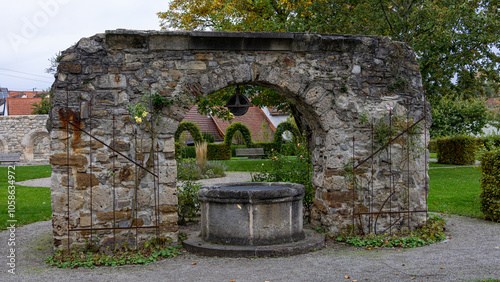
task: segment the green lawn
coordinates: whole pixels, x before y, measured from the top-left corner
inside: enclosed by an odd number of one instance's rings
[[[15,218],[17,221],[17,225],[23,225],[38,221],[49,220],[51,217],[52,212],[51,211],[50,188],[40,187],[36,188],[32,187],[27,187],[15,185],[16,196],[15,205]],[[8,186],[10,185],[8,182],[8,167],[0,167],[0,230],[6,229],[9,217],[8,210]],[[15,181],[21,181],[38,178],[50,177],[51,173],[50,165],[43,166],[16,166],[14,170],[9,170],[15,172],[15,174],[10,174],[15,176]]]
[[[428,207],[429,211],[457,214],[466,216],[477,217],[483,217],[480,207],[479,196],[481,192],[480,183],[481,172],[479,168],[475,167],[461,167],[456,168],[448,168],[432,169],[428,171],[430,179],[430,189],[428,199]]]
[[[270,161],[267,159],[255,159],[241,158],[235,159],[237,158],[232,158],[231,160],[221,161],[225,163],[227,168],[226,171],[250,172],[253,172],[257,170],[262,164],[267,165]]]

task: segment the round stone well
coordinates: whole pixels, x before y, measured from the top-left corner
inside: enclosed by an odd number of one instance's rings
[[[199,236],[189,236],[189,239],[184,241],[184,245],[189,251],[203,255],[241,257],[250,256],[270,256],[287,255],[303,253],[322,247],[324,243],[324,237],[309,230],[303,230],[303,213],[302,200],[304,196],[304,186],[299,184],[278,182],[274,183],[256,182],[242,182],[240,183],[228,183],[201,187],[198,194],[201,205],[201,231]]]

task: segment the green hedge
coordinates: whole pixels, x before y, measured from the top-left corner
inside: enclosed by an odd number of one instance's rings
[[[296,143],[286,142],[288,143],[283,143],[281,146],[280,153],[284,155],[293,156],[297,155],[297,145]]]
[[[252,148],[253,144],[251,132],[247,125],[244,124],[240,122],[235,122],[226,128],[225,137],[224,142],[229,149],[231,147],[233,135],[238,131],[242,134],[245,142],[245,144],[248,148]]]
[[[207,145],[207,159],[210,160],[230,160],[231,158],[231,152],[226,146],[224,143],[212,143]]]
[[[278,125],[274,134],[274,138],[273,142],[276,143],[276,146],[280,146],[283,142],[283,138],[282,136],[284,132],[288,131],[292,133],[293,137],[293,143],[295,143],[297,139],[301,137],[300,131],[299,130],[295,125],[288,121],[284,121],[286,122],[283,122]]]
[[[484,213],[485,219],[500,222],[500,149],[484,152],[481,156],[481,165],[480,167],[482,172],[481,183],[481,189],[482,191],[480,195],[481,211]]]
[[[266,155],[266,158],[268,158],[272,155],[273,151],[276,151],[277,146],[278,145],[273,142],[255,142],[254,145],[254,147],[259,148],[263,148]]]
[[[430,153],[437,153],[437,145],[435,140],[431,140],[428,145],[427,147]]]
[[[176,141],[175,146],[175,158],[196,158],[196,151],[194,146],[182,146],[178,143]]]
[[[487,150],[492,150],[496,147],[500,147],[500,135],[487,135],[489,136],[480,137],[478,138],[478,142],[485,147],[483,148]]]
[[[437,148],[437,155],[438,163],[445,164],[466,165],[470,165],[475,163],[476,138],[468,136],[455,136],[451,137],[441,138],[436,140]]]
[[[195,143],[202,142],[203,140],[199,126],[195,123],[193,122],[185,121],[180,123],[174,135],[174,139],[177,143],[182,132],[187,131],[189,132]]]
[[[231,157],[236,157],[236,149],[243,148],[247,148],[247,146],[245,145],[232,145],[231,148]]]

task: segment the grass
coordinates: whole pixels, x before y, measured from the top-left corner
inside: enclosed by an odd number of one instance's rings
[[[269,165],[271,160],[267,159],[253,159],[237,157],[234,157],[230,159],[232,160],[221,161],[225,163],[227,168],[226,171],[249,172],[254,172],[258,170],[263,164],[265,165]],[[294,156],[290,156],[287,158],[293,159],[297,158]]]
[[[15,185],[15,214],[16,225],[23,225],[35,222],[48,220],[52,217],[50,188],[42,187],[27,187]],[[8,167],[0,167],[0,230],[6,229],[8,226],[7,220],[9,219],[8,208],[8,186],[11,186],[8,182]],[[50,164],[43,166],[16,166],[14,174],[16,182],[32,179],[50,177],[51,173]]]
[[[429,211],[455,214],[473,217],[483,218],[483,214],[480,210],[479,196],[481,192],[480,183],[481,172],[479,168],[475,167],[457,167],[455,168],[446,168],[429,170],[430,184],[430,189],[428,199],[428,207]]]
[[[223,161],[226,165],[227,168],[226,171],[250,172],[253,172],[257,170],[262,164],[267,165],[271,162],[267,159],[245,159],[241,158],[239,159],[234,159]]]

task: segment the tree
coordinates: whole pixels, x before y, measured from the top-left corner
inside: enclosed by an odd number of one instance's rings
[[[424,86],[432,103],[447,95],[459,96],[463,91],[463,96],[473,96],[483,93],[481,89],[485,81],[500,83],[498,68],[500,64],[498,52],[500,45],[500,11],[497,0],[312,0],[306,1],[282,0],[172,0],[167,11],[158,13],[163,28],[170,28],[190,30],[262,31],[305,32],[376,35],[387,35],[398,41],[402,41],[413,47],[419,59]],[[458,75],[459,83],[454,82]]]
[[[33,103],[32,106],[32,110],[31,114],[36,115],[48,114],[51,108],[50,98],[51,94],[48,92],[41,94],[41,101],[37,103]]]
[[[430,130],[431,138],[441,137],[465,134],[481,134],[483,129],[488,122],[488,117],[487,108],[482,98],[474,98],[464,99],[453,97],[444,97],[436,103],[432,109],[433,123]]]

